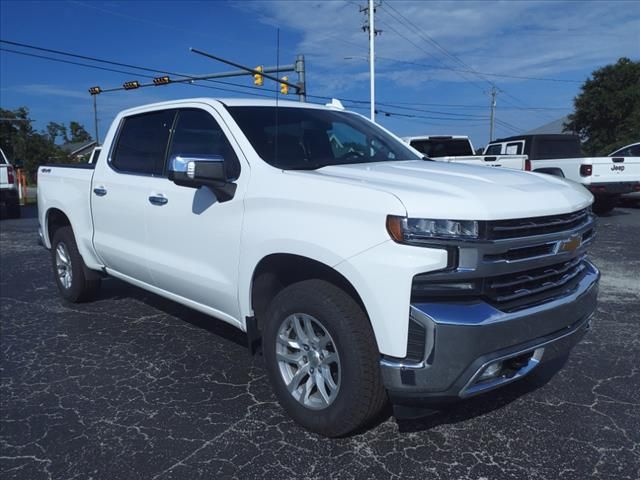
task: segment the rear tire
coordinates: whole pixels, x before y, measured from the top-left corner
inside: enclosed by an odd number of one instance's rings
[[[614,196],[596,196],[592,207],[594,212],[599,215],[608,213],[612,211],[615,207],[617,202],[618,197]]]
[[[326,281],[313,279],[299,282],[286,287],[273,299],[267,311],[263,339],[263,351],[267,372],[276,396],[284,409],[299,424],[312,431],[328,437],[343,436],[363,427],[375,417],[386,403],[386,392],[383,386],[379,366],[379,351],[368,318],[356,301],[342,290]]]
[[[76,303],[86,301],[94,297],[98,290],[101,282],[99,274],[88,269],[85,264],[79,252],[71,227],[62,227],[54,232],[51,253],[55,282],[63,298],[69,302]]]

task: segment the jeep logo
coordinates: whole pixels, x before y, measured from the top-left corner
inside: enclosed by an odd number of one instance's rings
[[[625,167],[624,165],[612,165],[611,170],[612,171],[620,171],[620,172],[624,171]]]

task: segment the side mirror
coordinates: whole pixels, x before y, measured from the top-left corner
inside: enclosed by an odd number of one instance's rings
[[[230,200],[235,195],[236,186],[228,175],[223,157],[216,155],[173,155],[169,161],[168,178],[177,185],[194,188],[205,186],[211,189],[221,201]]]

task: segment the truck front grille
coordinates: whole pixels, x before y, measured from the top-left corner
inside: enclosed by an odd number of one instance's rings
[[[584,262],[584,256],[553,265],[510,274],[487,278],[484,283],[483,294],[491,302],[504,311],[512,311],[548,301],[556,297],[567,294],[575,288],[586,270]]]
[[[518,238],[553,233],[571,230],[577,228],[590,221],[590,209],[586,208],[578,211],[566,214],[520,219],[491,221],[486,223],[486,237],[490,240]]]

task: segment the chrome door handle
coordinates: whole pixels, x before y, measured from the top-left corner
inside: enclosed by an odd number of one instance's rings
[[[168,199],[165,197],[160,195],[158,196],[150,196],[148,199],[151,204],[155,205],[160,206],[164,205],[168,203]]]
[[[98,196],[104,196],[107,194],[107,190],[103,187],[97,187],[93,189],[95,195],[96,194]]]

